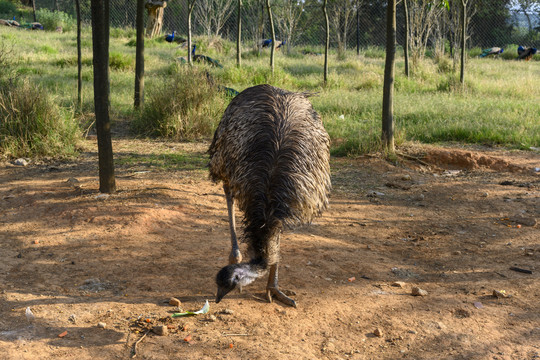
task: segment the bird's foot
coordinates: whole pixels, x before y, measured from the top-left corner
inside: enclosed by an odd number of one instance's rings
[[[235,264],[239,264],[242,260],[242,256],[239,250],[237,249],[233,249],[230,254],[229,257],[229,265]]]
[[[276,287],[268,287],[266,290],[266,294],[267,300],[271,303],[273,299],[273,297],[283,303],[289,306],[295,307],[296,309],[297,305],[296,302],[285,294],[285,293],[281,291]],[[284,292],[291,293],[287,291],[286,291]]]

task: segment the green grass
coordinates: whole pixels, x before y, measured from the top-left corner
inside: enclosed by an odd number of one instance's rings
[[[403,73],[402,52],[397,53],[394,104],[397,143],[419,141],[428,143],[453,142],[522,148],[540,145],[540,89],[536,80],[540,71],[540,55],[528,63],[513,60],[516,46],[510,45],[505,50],[504,56],[482,59],[473,56],[482,49],[472,49],[467,64],[466,87],[462,88],[451,60],[443,58],[436,61],[427,58],[416,67],[409,79]],[[317,93],[311,99],[315,109],[319,112],[332,139],[333,154],[351,154],[378,149],[381,124],[382,91],[384,70],[384,49],[371,47],[362,50],[359,57],[352,49],[339,58],[333,51],[329,57],[329,78],[326,87],[322,82],[323,56],[316,54],[322,51],[321,47],[293,49],[290,56],[280,52],[276,53],[274,75],[269,68],[269,50],[265,48],[260,57],[247,43],[241,69],[236,67],[234,44],[226,41],[195,37],[199,52],[219,60],[224,69],[197,66],[209,72],[217,83],[240,91],[256,84],[267,83],[291,90]],[[13,64],[15,73],[44,88],[63,109],[73,108],[76,101],[77,75],[75,33],[35,32],[30,33],[4,27],[0,29],[0,40],[13,44]],[[126,119],[135,122],[141,119],[133,110],[135,37],[133,29],[111,29],[110,52],[111,117],[114,122]],[[173,86],[171,82],[178,74],[178,57],[187,55],[187,50],[166,42],[160,38],[146,41],[145,56],[145,97],[147,106],[154,106],[153,114],[157,114],[161,103],[157,100]],[[83,112],[92,113],[92,45],[90,28],[83,28]],[[206,106],[182,113],[196,123],[209,113],[212,120],[203,127],[193,132],[195,138],[210,138],[220,114],[230,99],[217,97],[215,106]],[[167,131],[160,134],[183,138],[182,130]],[[303,55],[301,50],[312,51],[312,55]],[[198,78],[193,85],[205,80]],[[146,127],[143,133],[150,133]]]

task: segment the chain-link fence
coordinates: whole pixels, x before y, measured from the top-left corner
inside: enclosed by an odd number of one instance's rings
[[[468,35],[467,47],[503,47],[511,44],[540,47],[540,1],[498,0],[469,0],[467,9]],[[340,49],[363,48],[371,46],[385,46],[385,1],[349,0],[328,0],[328,10],[330,26],[331,47]],[[461,1],[450,0],[450,9],[429,6],[430,0],[407,0],[410,42],[413,52],[439,48],[443,51],[458,48],[461,31]],[[325,37],[325,22],[320,0],[271,0],[277,40],[286,41],[290,48],[297,46],[323,46]],[[195,36],[200,35],[217,36],[234,41],[236,36],[238,7],[238,0],[196,0],[192,20],[192,32]],[[241,10],[242,30],[242,41],[249,46],[271,37],[265,0],[244,0]],[[181,36],[187,35],[187,0],[172,0],[167,2],[163,18],[163,33],[169,33],[174,30]],[[135,24],[137,0],[110,0],[110,22],[112,27],[133,28]],[[57,9],[75,17],[75,5],[73,0],[35,0],[37,8]],[[399,0],[397,7],[398,43],[403,45],[405,36],[405,3]],[[90,0],[80,0],[83,21],[90,23]]]

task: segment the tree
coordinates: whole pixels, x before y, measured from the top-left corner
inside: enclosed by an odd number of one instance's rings
[[[410,0],[403,0],[404,14],[405,19],[404,24],[405,22],[405,43],[403,47],[404,51],[404,66],[405,74],[408,78],[410,74],[409,69],[409,24],[408,5],[408,1]]]
[[[77,106],[80,111],[82,108],[82,64],[81,41],[81,19],[80,4],[80,0],[76,0],[75,3],[76,7],[77,23],[77,62],[78,68],[77,85]]]
[[[98,140],[99,176],[100,182],[99,191],[105,193],[113,193],[116,189],[114,172],[113,155],[110,128],[111,125],[109,115],[109,13],[109,0],[91,0],[93,52],[94,86],[94,98],[97,136]]]
[[[187,0],[188,8],[188,17],[187,22],[188,22],[187,26],[188,30],[188,41],[187,52],[188,64],[192,66],[192,53],[191,49],[192,45],[192,24],[191,26],[193,10],[195,5],[196,0]]]
[[[386,57],[384,74],[383,97],[382,126],[382,142],[386,150],[392,153],[395,151],[394,142],[393,100],[394,86],[395,64],[396,38],[396,0],[388,0],[387,8],[386,31]]]
[[[460,77],[460,81],[463,87],[464,86],[465,70],[466,45],[466,41],[467,33],[466,31],[467,27],[467,4],[469,0],[461,0],[462,9],[461,24],[462,25],[461,32],[461,54]]]
[[[329,45],[330,33],[329,20],[327,8],[327,4],[328,0],[323,0],[322,10],[324,15],[325,21],[325,46],[324,67],[323,82],[325,86],[327,84],[328,76],[328,59]]]
[[[241,68],[241,26],[242,0],[238,0],[237,29],[237,45],[236,43],[237,51],[237,66]]]
[[[435,2],[440,4],[440,0],[412,0],[408,2],[408,23],[409,32],[408,37],[410,41],[409,43],[409,47],[413,67],[417,65],[418,61],[424,57],[428,42],[434,26],[442,13],[444,7],[438,6],[433,6]]]
[[[146,37],[152,38],[156,36],[161,33],[163,22],[164,9],[167,5],[167,1],[153,0],[146,0],[145,6],[148,12],[148,19],[146,33]]]
[[[272,75],[274,74],[274,58],[276,43],[275,30],[273,20],[272,12],[270,2],[270,0],[266,0],[266,3],[269,20],[271,31],[271,41],[272,39],[271,45],[270,64]]]
[[[224,26],[234,10],[233,6],[234,0],[198,0],[195,12],[195,16],[199,24],[204,28],[209,38],[213,34],[218,37],[221,30]]]
[[[347,36],[352,25],[354,9],[353,0],[333,0],[329,9],[331,22],[333,33],[335,34],[337,43],[338,54],[343,54],[347,47]]]
[[[139,109],[143,105],[144,99],[144,18],[143,18],[145,6],[145,0],[137,0],[136,27],[136,56],[135,79],[134,105],[135,109]]]
[[[278,6],[275,12],[277,20],[276,22],[281,35],[286,37],[287,51],[289,52],[294,41],[300,34],[300,30],[298,26],[298,22],[304,11],[304,2],[295,0],[283,0]]]

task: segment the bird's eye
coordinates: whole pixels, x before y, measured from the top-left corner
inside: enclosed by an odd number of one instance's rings
[[[239,281],[239,277],[237,274],[234,278],[235,281]]]

